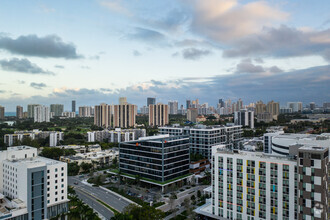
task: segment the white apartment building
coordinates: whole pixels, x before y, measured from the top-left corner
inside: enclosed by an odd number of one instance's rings
[[[23,141],[25,137],[26,138],[31,138],[32,140],[40,138],[45,138],[50,137],[49,144],[51,147],[55,146],[59,143],[58,142],[64,139],[64,133],[62,132],[48,131],[41,131],[37,129],[35,129],[31,131],[15,131],[15,133],[13,134],[5,134],[4,139],[4,143],[8,146],[13,146],[13,145]]]
[[[213,190],[212,205],[214,215],[229,219],[296,219],[295,214],[295,200],[296,196],[295,191],[295,179],[298,175],[295,175],[296,161],[278,157],[265,157],[261,154],[252,152],[240,152],[236,153],[228,151],[221,147],[215,147],[213,150],[212,186]]]
[[[141,137],[145,137],[146,135],[146,130],[144,129],[125,129],[117,128],[114,130],[109,130],[97,131],[87,132],[88,142],[95,142],[97,141],[102,142],[105,140],[107,140],[112,143],[126,142],[129,141],[136,140]]]
[[[49,107],[43,106],[35,106],[34,109],[34,122],[50,122],[50,114]]]
[[[242,140],[242,126],[211,126],[199,125],[192,127],[182,127],[175,125],[171,127],[167,126],[168,127],[159,127],[159,134],[168,134],[178,136],[184,135],[188,135],[190,139],[190,153],[201,154],[206,158],[211,159],[212,147],[221,144],[225,144],[229,148],[237,148]]]
[[[246,220],[273,219],[281,219],[285,220],[298,219],[315,219],[319,220],[328,219],[328,207],[329,191],[328,187],[329,151],[328,147],[300,146],[293,156],[279,156],[254,152],[248,152],[226,149],[225,145],[220,145],[212,148],[212,198],[204,205],[195,210],[197,214],[210,217],[214,219],[242,219]]]
[[[234,114],[234,121],[235,125],[238,125],[247,126],[251,128],[254,128],[254,112],[252,111],[245,110],[241,110],[239,111],[235,111]]]
[[[2,181],[0,181],[0,193],[12,200],[21,201],[21,207],[26,207],[26,212],[21,209],[10,212],[5,219],[11,219],[11,217],[16,216],[18,211],[22,219],[49,219],[63,213],[68,211],[67,186],[67,164],[62,162],[38,156],[36,148],[25,146],[19,146],[17,147],[10,147],[5,151],[0,151],[0,176],[2,177]]]
[[[290,109],[291,107],[292,111],[293,112],[301,112],[303,109],[302,102],[287,102],[287,108]]]
[[[59,141],[64,139],[64,135],[63,132],[50,132],[49,135],[50,142],[49,145],[51,147],[57,146],[59,142]]]
[[[62,112],[61,116],[67,118],[75,118],[76,116],[76,112]]]

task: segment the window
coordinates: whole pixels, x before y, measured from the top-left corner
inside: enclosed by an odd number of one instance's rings
[[[59,169],[55,168],[55,172],[59,171],[57,170]]]
[[[61,167],[62,172],[64,169],[64,167]]]

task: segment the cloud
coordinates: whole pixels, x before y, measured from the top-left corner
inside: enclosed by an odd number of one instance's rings
[[[78,54],[77,55],[76,46],[71,43],[67,43],[63,42],[59,36],[55,35],[50,35],[43,37],[39,37],[36,35],[31,35],[21,36],[15,39],[11,38],[7,36],[0,35],[0,49],[3,49],[13,54],[25,55],[26,56],[33,56],[45,58],[56,58],[75,59],[82,58],[82,56]]]
[[[211,105],[216,105],[218,98],[230,99],[234,99],[242,98],[245,103],[254,102],[258,100],[268,101],[272,99],[280,102],[284,105],[286,101],[297,100],[307,103],[313,101],[320,104],[330,99],[330,79],[329,75],[330,69],[330,65],[329,65],[273,74],[245,73],[238,73],[208,77],[198,77],[182,78],[174,80],[140,82],[122,89],[109,89],[103,88],[99,89],[77,88],[56,88],[50,95],[28,97],[20,96],[4,98],[0,98],[0,102],[7,107],[14,110],[17,103],[23,104],[36,103],[46,104],[57,103],[63,103],[67,106],[71,106],[70,100],[75,99],[81,105],[95,105],[103,102],[117,104],[119,96],[126,96],[129,102],[141,106],[146,105],[146,97],[157,97],[157,102],[167,103],[168,100],[174,99],[184,104],[186,98],[194,99],[198,98],[203,102],[207,102]]]
[[[280,68],[276,66],[268,67],[264,67],[260,65],[254,65],[251,59],[243,59],[245,60],[241,60],[241,61],[236,67],[236,73],[260,73],[267,74],[280,73],[284,71],[280,69]]]
[[[62,65],[56,65],[53,67],[60,69],[64,69],[64,66]]]
[[[21,84],[25,84],[25,81],[21,80],[18,80],[17,83]]]
[[[246,4],[241,4],[236,0],[202,0],[204,1],[195,0],[192,6],[192,11],[193,15],[191,28],[196,33],[218,42],[231,42],[236,40],[236,39],[245,37],[260,32],[264,26],[269,26],[275,23],[284,21],[288,18],[289,14],[274,7],[263,1],[250,2]]]
[[[89,71],[90,67],[88,66],[81,66],[82,69],[88,69]]]
[[[135,50],[133,50],[133,55],[136,56],[141,56],[142,55],[139,51]]]
[[[142,28],[138,27],[136,28],[135,28],[133,33],[127,34],[127,38],[132,40],[136,40],[144,42],[149,44],[153,44],[159,46],[168,46],[168,43],[165,35],[157,31],[145,28]]]
[[[319,31],[304,31],[282,25],[278,28],[265,28],[262,33],[250,36],[240,40],[233,44],[233,48],[224,51],[224,57],[235,57],[258,56],[281,57],[279,58],[292,57],[318,55],[322,56],[325,60],[330,61],[330,29]]]
[[[52,75],[56,75],[52,72],[47,70],[44,70],[35,64],[30,62],[29,60],[24,58],[22,59],[17,58],[13,58],[9,60],[3,59],[4,60],[0,60],[0,65],[3,70],[8,71],[19,72],[31,74],[35,74]]]
[[[5,93],[7,91],[4,90],[0,90],[0,93]]]
[[[37,83],[33,82],[31,83],[30,84],[30,85],[32,88],[40,90],[44,88],[45,87],[47,87],[47,85],[43,83]]]
[[[193,60],[197,60],[201,59],[201,58],[209,55],[213,53],[209,50],[205,50],[193,48],[187,48],[182,51],[182,55],[184,59]]]
[[[128,16],[132,16],[132,14],[127,8],[122,5],[122,1],[118,0],[107,0],[109,1],[104,1],[100,2],[101,6],[105,7],[110,10],[114,12]]]

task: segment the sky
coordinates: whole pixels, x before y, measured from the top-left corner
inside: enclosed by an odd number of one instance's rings
[[[184,104],[186,99],[199,99],[201,103],[208,103],[215,106],[219,98],[235,100],[242,98],[245,104],[261,100],[265,102],[272,100],[279,101],[283,107],[287,101],[315,102],[319,104],[330,101],[330,1],[324,0],[312,1],[308,0],[292,1],[273,0],[269,1],[225,0],[165,0],[161,1],[147,0],[28,0],[0,0],[0,105],[5,106],[7,111],[15,111],[16,105],[21,105],[26,109],[27,104],[35,103],[47,105],[57,103],[65,104],[65,110],[69,110],[73,99],[77,101],[77,105],[95,105],[100,103],[117,104],[119,96],[126,96],[129,103],[136,104],[140,107],[146,104],[147,97],[156,97],[157,102],[166,103],[170,100],[178,100],[180,104]]]

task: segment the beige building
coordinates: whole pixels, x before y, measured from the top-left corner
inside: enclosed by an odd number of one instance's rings
[[[133,127],[135,126],[137,111],[137,106],[132,104],[126,104],[122,105],[114,105],[113,120],[113,127],[126,128]]]
[[[99,104],[101,105],[97,105],[95,106],[94,119],[94,125],[105,128],[111,127],[112,123],[112,106],[104,103]]]
[[[22,119],[23,117],[23,107],[21,106],[17,106],[16,109],[16,115],[17,119]]]
[[[277,118],[280,112],[280,107],[278,102],[271,101],[269,102],[268,103],[266,108],[266,112],[270,113],[272,115],[273,119],[277,120]]]
[[[196,119],[198,116],[198,109],[196,108],[189,108],[187,111],[187,120],[192,122],[196,123]]]
[[[0,119],[4,119],[5,117],[5,107],[4,107],[0,105]]]
[[[266,106],[262,101],[258,101],[257,103],[256,101],[255,110],[256,110],[255,113],[256,115],[266,112]]]
[[[82,153],[78,153],[74,155],[66,156],[62,156],[60,157],[60,161],[68,163],[76,163],[79,165],[82,163],[86,163],[93,164],[95,168],[99,166],[107,166],[111,165],[113,160],[119,156],[119,152],[115,150],[105,150],[103,151],[92,152]]]
[[[119,105],[123,105],[128,104],[127,102],[127,98],[125,97],[120,97],[119,100]]]
[[[169,122],[169,118],[168,105],[159,103],[155,105],[149,105],[149,126],[163,126],[168,124]]]

